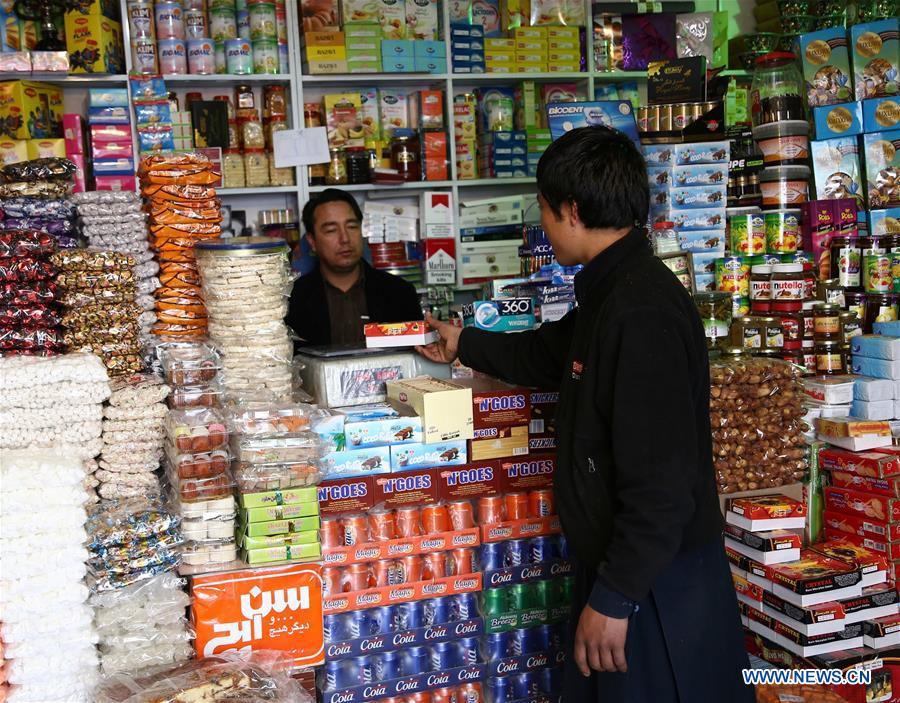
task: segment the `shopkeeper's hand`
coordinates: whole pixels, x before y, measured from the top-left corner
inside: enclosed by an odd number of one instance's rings
[[[574,660],[580,671],[585,677],[590,676],[591,670],[607,672],[627,672],[625,652],[625,646],[628,624],[628,618],[619,619],[606,616],[593,609],[590,605],[585,605],[578,622],[574,645]]]
[[[439,333],[440,338],[437,342],[424,346],[416,347],[417,351],[426,358],[437,363],[451,363],[457,358],[459,339],[462,329],[453,325],[436,320],[430,313],[426,313],[426,322]]]

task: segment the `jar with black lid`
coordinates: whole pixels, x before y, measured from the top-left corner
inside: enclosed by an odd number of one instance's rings
[[[841,311],[838,306],[820,302],[813,307],[813,312],[814,338],[817,342],[825,340],[842,340],[841,320],[840,317]]]
[[[821,375],[837,375],[846,373],[846,358],[841,340],[823,340],[815,342],[815,357],[816,361],[815,372]]]
[[[347,147],[346,152],[348,184],[365,184],[371,181],[370,165],[369,154],[365,147]]]

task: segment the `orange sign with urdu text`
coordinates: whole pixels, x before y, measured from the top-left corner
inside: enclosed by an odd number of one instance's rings
[[[296,666],[315,666],[324,662],[324,652],[321,566],[316,564],[299,564],[285,566],[257,568],[195,577],[192,583],[192,620],[196,631],[195,648],[198,658],[228,651],[278,650],[292,656]]]

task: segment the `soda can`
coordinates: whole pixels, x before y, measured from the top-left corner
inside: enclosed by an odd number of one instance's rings
[[[571,603],[574,584],[574,577],[570,576],[567,576],[560,580],[560,600],[562,604],[566,604]]]
[[[511,632],[507,631],[488,634],[485,639],[486,649],[486,658],[490,661],[495,661],[513,656],[513,636]]]
[[[370,617],[366,611],[354,611],[347,613],[348,623],[348,627],[351,639],[357,639],[370,636],[372,627],[372,622]]]
[[[505,544],[496,542],[492,543],[481,544],[480,552],[481,568],[485,571],[498,570],[505,567]]]
[[[406,506],[398,508],[396,512],[396,522],[398,537],[405,538],[418,536],[422,534],[419,508]]]
[[[455,703],[484,703],[485,700],[481,683],[477,682],[468,682],[456,688],[456,698]]]
[[[375,664],[375,675],[377,680],[381,682],[398,678],[403,677],[402,660],[401,653],[396,651],[389,651],[373,657]]]
[[[517,539],[519,540],[510,540],[505,543],[504,567],[516,567],[526,563],[529,556],[529,546],[527,540]]]
[[[447,570],[447,560],[446,553],[442,552],[431,552],[422,556],[423,572],[422,576],[424,580],[431,580],[441,578],[448,575]]]
[[[345,663],[344,661],[327,661],[325,664],[325,690],[330,691],[344,688],[350,685],[354,685],[355,682],[348,682],[347,678]]]
[[[554,540],[550,537],[542,536],[533,538],[529,541],[529,563],[538,564],[551,560],[556,556],[556,552]]]
[[[484,525],[495,524],[503,521],[504,515],[504,501],[502,497],[494,495],[481,497],[478,502],[478,518],[479,524]]]
[[[421,513],[423,529],[425,534],[437,534],[449,531],[450,527],[449,514],[446,506],[440,505],[430,505],[423,508]]]
[[[513,642],[513,648],[517,656],[544,651],[543,642],[539,631],[539,627],[530,627],[512,631],[514,635]]]
[[[398,569],[396,563],[392,560],[379,560],[372,563],[372,569],[374,576],[374,586],[381,587],[398,584]]]
[[[515,611],[519,611],[534,607],[532,595],[532,591],[529,584],[514,584],[507,588],[507,597],[510,610]]]
[[[535,602],[535,607],[540,607],[547,608],[555,606],[558,602],[558,584],[556,580],[550,579],[535,582],[532,586],[532,592]]]
[[[343,546],[343,528],[339,519],[330,518],[332,519],[323,519],[321,522],[320,532],[321,546],[330,548]]]
[[[420,692],[414,693],[410,695],[405,699],[404,703],[433,703],[432,695],[430,691]]]
[[[326,567],[322,569],[323,589],[323,597],[333,596],[342,592],[342,573],[340,568],[334,567]]]
[[[420,628],[425,626],[425,610],[424,603],[420,601],[417,601],[394,606],[394,610],[392,628],[392,632],[399,632],[407,630]]]
[[[554,694],[561,690],[562,678],[562,667],[555,666],[546,668],[539,672],[541,680],[540,687],[543,692],[548,695]]]
[[[474,517],[471,503],[465,500],[452,502],[447,506],[452,530],[462,530],[474,527]]]
[[[516,492],[507,494],[504,499],[506,518],[509,521],[525,519],[528,517],[528,507],[529,503],[527,493]]]
[[[431,691],[432,703],[458,703],[459,699],[458,700],[457,690],[452,688],[442,688]]]
[[[366,518],[360,515],[351,515],[342,519],[343,535],[343,544],[346,546],[353,546],[368,542],[368,524]]]
[[[393,511],[387,510],[377,510],[369,513],[368,517],[370,538],[374,541],[387,541],[397,538],[397,526],[396,515]]]
[[[452,603],[451,610],[454,616],[454,621],[463,621],[478,617],[478,600],[476,594],[472,593],[463,593],[452,596]]]
[[[355,684],[362,685],[373,683],[374,677],[373,662],[371,657],[364,656],[355,657],[350,660],[352,666],[351,670],[355,677]]]
[[[546,640],[545,651],[560,651],[562,648],[562,633],[560,627],[557,625],[542,625],[538,627],[542,632],[541,637]]]
[[[561,558],[567,560],[569,557],[568,545],[565,536],[560,534],[561,535],[557,535],[557,539],[558,551]]]
[[[532,490],[528,495],[528,502],[530,517],[537,518],[550,516],[555,514],[555,503],[553,491],[549,489]]]
[[[480,652],[480,644],[478,638],[465,638],[458,641],[457,645],[460,651],[461,657],[461,666],[469,666],[477,664],[481,661]]]
[[[484,610],[486,615],[498,616],[506,613],[509,609],[506,590],[505,588],[491,588],[483,591]]]
[[[513,683],[514,696],[516,699],[527,698],[541,694],[540,685],[540,679],[536,672],[526,672],[513,677]]]
[[[538,625],[528,629],[532,631],[530,635],[535,651],[547,651],[550,649],[551,641],[551,634],[550,626],[546,625]]]
[[[474,573],[478,570],[475,561],[475,550],[470,548],[461,548],[450,551],[447,563],[453,576],[465,575]]]
[[[417,555],[409,555],[398,560],[396,574],[397,578],[396,583],[401,584],[415,583],[423,580],[423,575],[424,567],[422,558]]]
[[[409,647],[402,653],[402,663],[403,677],[413,676],[430,671],[431,655],[427,648],[418,646]]]
[[[354,592],[364,590],[369,587],[370,575],[368,564],[351,564],[344,568],[341,578],[341,591],[345,592]]]
[[[451,606],[449,597],[440,597],[423,601],[423,615],[426,626],[442,625],[451,622]]]
[[[434,644],[431,648],[431,669],[440,671],[460,666],[462,666],[462,662],[460,650],[455,642],[442,642]]]
[[[487,679],[487,687],[490,699],[494,703],[509,703],[515,699],[515,695],[512,686],[511,677],[505,676],[500,676]]]
[[[394,617],[394,610],[396,606],[392,605],[387,605],[367,611],[369,619],[369,630],[372,635],[388,635],[392,633],[392,625]]]
[[[325,615],[323,619],[323,629],[324,641],[329,644],[339,642],[350,639],[349,630],[349,624],[346,619],[345,614],[332,615]]]

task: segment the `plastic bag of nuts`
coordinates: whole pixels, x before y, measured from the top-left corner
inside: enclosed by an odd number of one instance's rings
[[[713,442],[713,453],[719,493],[729,493],[781,486],[802,480],[807,470],[807,449],[802,434],[807,428],[803,418],[804,414],[798,380],[800,372],[796,366],[780,360],[743,357],[713,362],[711,366],[710,417]]]

